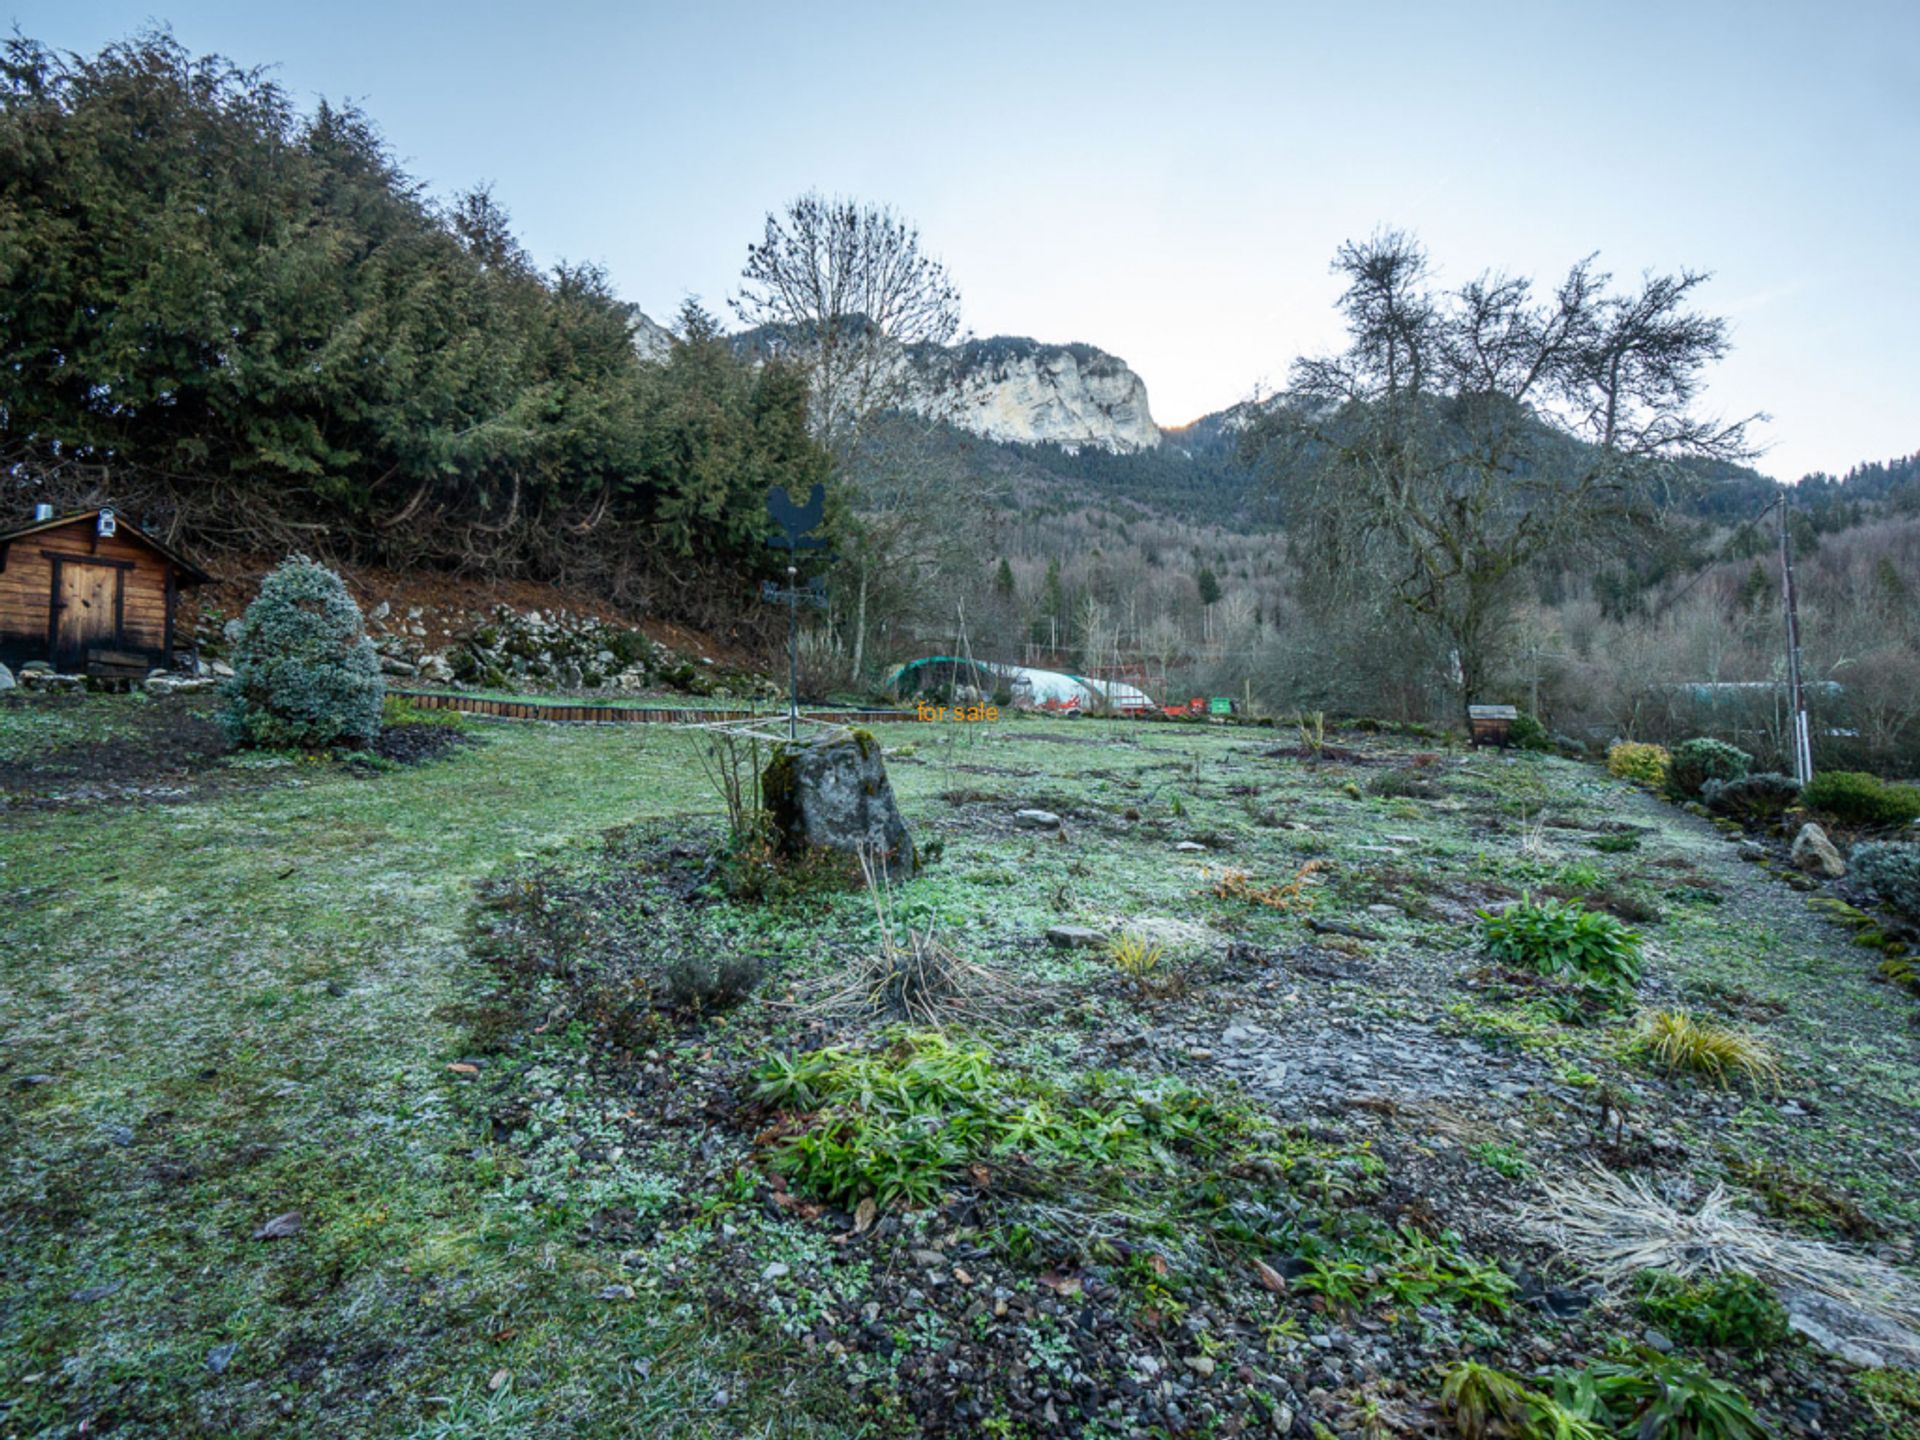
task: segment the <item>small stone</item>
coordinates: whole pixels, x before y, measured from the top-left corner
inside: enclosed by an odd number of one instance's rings
[[[1048,928],[1046,938],[1052,945],[1062,948],[1095,948],[1105,944],[1107,936],[1100,931],[1086,927],[1069,925],[1059,925]]]
[[[633,1299],[636,1293],[634,1287],[628,1284],[617,1283],[605,1286],[599,1293],[599,1298],[606,1301],[627,1300]]]
[[[291,1237],[298,1234],[302,1228],[303,1220],[299,1212],[286,1212],[267,1221],[253,1233],[253,1238],[259,1240],[274,1240]]]
[[[16,682],[12,671],[4,664],[0,662],[0,693],[16,688]]]
[[[1053,812],[1037,809],[1020,809],[1014,814],[1014,823],[1017,828],[1030,829],[1058,829],[1061,824],[1060,816]]]
[[[772,1281],[785,1277],[791,1273],[790,1268],[787,1264],[775,1261],[767,1265],[762,1273],[763,1280]]]
[[[1649,1328],[1643,1331],[1642,1338],[1646,1344],[1655,1350],[1663,1354],[1671,1353],[1674,1348],[1674,1342],[1657,1329]]]
[[[69,1299],[76,1303],[94,1303],[111,1296],[123,1288],[123,1282],[112,1281],[83,1288],[70,1294]]]
[[[1175,853],[1206,853],[1208,848],[1203,844],[1192,841],[1181,841],[1174,846]]]
[[[211,1348],[206,1358],[206,1368],[216,1375],[224,1372],[237,1350],[237,1343],[227,1342]]]

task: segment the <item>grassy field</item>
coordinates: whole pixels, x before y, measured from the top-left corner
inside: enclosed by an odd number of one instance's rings
[[[853,1360],[818,1343],[868,1299],[818,1215],[763,1203],[751,1130],[704,1120],[621,1141],[656,1070],[731,1096],[769,1046],[838,1039],[774,1004],[875,941],[871,908],[859,892],[709,907],[710,933],[772,958],[775,972],[739,1013],[661,1027],[650,1061],[600,1045],[578,1025],[496,1024],[501,981],[476,944],[475,886],[500,875],[603,875],[610,863],[714,843],[717,809],[687,732],[495,724],[444,758],[386,770],[213,759],[172,776],[165,804],[18,792],[0,816],[1,1244],[0,1435],[903,1435],[928,1428],[907,1378],[928,1354],[958,1354],[934,1324]],[[1540,1174],[1571,1173],[1598,1145],[1588,1111],[1625,1113],[1656,1170],[1739,1185],[1809,1233],[1836,1235],[1856,1205],[1895,1262],[1911,1260],[1920,1100],[1912,997],[1875,980],[1872,960],[1794,890],[1738,859],[1723,835],[1590,767],[1540,756],[1424,756],[1430,790],[1380,782],[1410,769],[1414,745],[1370,740],[1345,761],[1272,754],[1285,733],[1084,721],[880,730],[905,814],[939,859],[895,898],[905,917],[1051,996],[1046,1013],[987,1036],[998,1063],[1024,1076],[1158,1068],[1256,1109],[1344,1112],[1344,1142],[1427,1186],[1470,1251],[1522,1256],[1503,1219]],[[1476,906],[1546,888],[1640,908],[1650,945],[1643,1000],[1720,1017],[1766,1039],[1787,1066],[1784,1091],[1714,1091],[1661,1078],[1629,1051],[1630,1022],[1556,1026],[1529,1002],[1466,982]],[[1309,1387],[1331,1431],[1358,1434],[1364,1413],[1417,1415],[1415,1372],[1451,1349],[1519,1355],[1538,1327],[1489,1310],[1482,1321],[1434,1319],[1418,1356]],[[0,709],[0,759],[21,767],[112,747],[134,701]],[[1189,979],[1159,994],[1120,985],[1105,953],[1049,947],[1042,932],[1059,923],[1146,934]],[[1232,1366],[1206,1364],[1185,1414],[1083,1433],[1258,1433]],[[1360,1076],[1272,1065],[1243,1028],[1336,1057],[1382,1036],[1412,1057],[1399,1071],[1359,1055]],[[1265,1336],[1266,1366],[1305,1372],[1332,1311],[1322,1302]],[[1790,1418],[1806,1361],[1736,1372],[1761,1403]],[[1423,1109],[1418,1074],[1459,1063],[1480,1098]],[[1835,1378],[1823,1433],[1869,1433],[1859,1397]],[[954,1433],[1048,1433],[1037,1401]],[[1016,805],[1057,811],[1062,834],[1015,829]],[[1512,1072],[1512,1095],[1477,1085],[1475,1067]],[[1233,1301],[1194,1304],[1232,1329]],[[602,833],[641,822],[623,851]]]

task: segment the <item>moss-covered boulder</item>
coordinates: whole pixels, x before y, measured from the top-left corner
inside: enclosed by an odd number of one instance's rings
[[[864,852],[884,861],[887,874],[897,880],[911,875],[917,867],[917,851],[896,804],[879,744],[865,731],[837,729],[815,737],[778,745],[762,776],[763,796],[782,852],[795,856],[823,848],[856,854]]]

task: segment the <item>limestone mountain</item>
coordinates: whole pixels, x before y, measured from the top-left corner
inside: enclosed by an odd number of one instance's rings
[[[1086,344],[1050,344],[1024,337],[999,336],[949,347],[921,346],[911,352],[923,410],[985,439],[1025,444],[1054,444],[1070,450],[1091,447],[1117,454],[1158,448],[1162,433],[1152,417],[1145,382],[1119,358]]]

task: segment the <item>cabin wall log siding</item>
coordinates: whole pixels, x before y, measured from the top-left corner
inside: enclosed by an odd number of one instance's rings
[[[72,524],[17,537],[6,544],[4,569],[0,569],[0,658],[14,664],[30,659],[51,659],[50,641],[53,634],[54,556],[82,561],[118,562],[121,569],[118,648],[149,653],[157,662],[168,653],[172,563],[140,542],[118,536],[101,538],[94,533],[94,519],[87,517]]]

